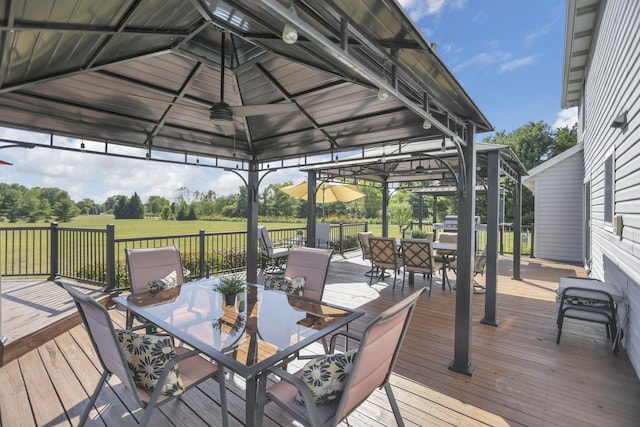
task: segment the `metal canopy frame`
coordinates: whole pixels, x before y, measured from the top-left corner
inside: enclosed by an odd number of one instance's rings
[[[165,155],[178,155],[176,162],[231,169],[241,173],[249,194],[247,229],[248,267],[247,280],[257,281],[257,254],[258,190],[261,176],[276,168],[308,166],[339,155],[375,147],[381,148],[434,139],[434,149],[423,149],[424,156],[413,155],[415,161],[434,159],[442,144],[464,161],[451,168],[463,184],[461,195],[467,213],[472,211],[475,192],[475,133],[495,130],[397,1],[307,0],[166,0],[159,2],[132,0],[58,2],[47,11],[40,0],[0,0],[0,125],[44,134],[46,141],[25,141],[38,147],[79,151],[83,148],[72,139],[102,142],[102,150],[83,151],[118,157],[114,145],[134,148],[130,157],[165,162]],[[209,108],[219,100],[221,92],[227,105],[238,106],[293,103],[296,110],[285,114],[234,116],[231,128],[211,123]],[[287,45],[281,36],[286,24],[297,28],[298,41]],[[463,264],[458,271],[471,284],[471,271]],[[456,341],[456,358],[470,350]],[[316,185],[315,173],[309,172],[309,188]],[[390,94],[385,100],[378,100],[379,88]],[[386,195],[390,182],[380,176]],[[472,220],[470,214],[460,218],[461,225]],[[311,203],[309,213],[316,212]]]

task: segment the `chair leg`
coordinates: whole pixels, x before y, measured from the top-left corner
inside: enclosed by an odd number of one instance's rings
[[[430,274],[429,277],[429,290],[428,295],[430,298],[432,286],[433,280],[433,274]]]
[[[221,410],[223,422],[223,427],[229,427],[228,414],[228,410],[226,390],[226,384],[224,367],[218,364],[218,370],[216,374],[219,385],[220,393],[220,400]]]
[[[80,419],[79,424],[80,427],[84,426],[88,418],[90,412],[94,405],[100,391],[111,375],[108,371],[104,371],[91,397],[89,402],[86,407]]]
[[[386,382],[384,387],[388,397],[396,422],[398,427],[404,427],[404,423],[396,400],[389,382]]]
[[[563,314],[561,313],[559,313],[558,320],[558,332],[557,337],[556,344],[559,344],[562,330],[563,322]]]

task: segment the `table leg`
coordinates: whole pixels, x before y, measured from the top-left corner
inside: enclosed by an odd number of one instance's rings
[[[414,285],[414,272],[409,272],[409,285]]]
[[[245,426],[252,427],[256,426],[257,410],[256,412],[257,400],[257,394],[259,375],[254,375],[246,378],[246,390],[245,395],[246,399],[245,412]]]

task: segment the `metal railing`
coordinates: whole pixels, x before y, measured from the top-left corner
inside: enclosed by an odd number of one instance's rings
[[[129,283],[125,252],[125,248],[148,248],[175,244],[180,250],[183,267],[189,271],[189,278],[195,279],[213,274],[221,274],[245,270],[247,265],[247,231],[207,233],[203,230],[195,234],[126,238],[115,238],[115,225],[109,225],[104,229],[99,229],[60,227],[56,222],[49,226],[29,227],[0,227],[0,273],[6,277],[34,276],[45,277],[51,280],[57,277],[70,278],[103,286],[108,289],[129,288]],[[357,232],[367,230],[367,223],[352,224],[335,224],[330,226],[331,246],[338,253],[358,249]],[[269,229],[272,241],[292,241],[298,236],[299,228]]]
[[[498,250],[500,255],[507,254],[513,254],[514,242],[514,229],[512,223],[504,223],[499,225]],[[523,225],[521,228],[521,256],[533,256],[534,244],[534,224],[529,225]],[[485,248],[487,240],[487,230],[476,230],[476,250],[479,252]],[[418,222],[410,222],[402,231],[403,238],[411,236],[411,230],[420,229]],[[421,230],[428,232],[438,232],[438,230],[434,230],[432,223],[423,223]],[[437,233],[435,237],[437,240]]]

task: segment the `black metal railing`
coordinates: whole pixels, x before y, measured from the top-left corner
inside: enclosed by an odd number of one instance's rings
[[[184,268],[188,270],[190,280],[214,274],[220,274],[247,270],[247,231],[208,233],[203,230],[195,234],[126,238],[115,238],[115,226],[107,225],[106,229],[92,229],[61,227],[55,222],[49,226],[31,227],[0,227],[0,265],[2,275],[10,277],[27,276],[38,276],[52,279],[56,277],[71,278],[104,286],[108,289],[129,288],[125,248],[149,248],[174,244],[179,247]],[[330,225],[331,247],[338,253],[358,249],[357,232],[367,230],[367,223]],[[297,238],[302,228],[269,229],[272,242],[290,242]]]
[[[514,226],[510,223],[504,223],[499,225],[498,249],[500,255],[507,254],[513,254],[514,242]],[[529,225],[523,225],[521,228],[521,255],[526,256],[533,256],[534,228],[534,224]],[[434,232],[433,224],[429,223],[423,223],[421,228],[418,222],[410,222],[406,227],[402,229],[402,234],[403,238],[409,237],[412,231],[418,229],[428,232]],[[476,240],[475,245],[478,252],[482,251],[486,247],[487,237],[486,229],[478,229],[476,232]],[[437,239],[437,235],[434,237]]]

